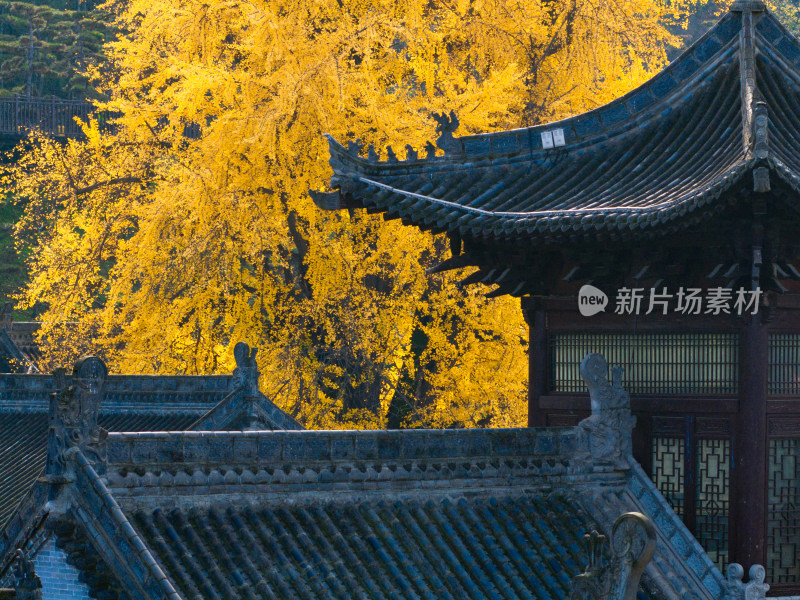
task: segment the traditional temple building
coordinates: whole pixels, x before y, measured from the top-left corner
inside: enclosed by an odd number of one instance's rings
[[[498,285],[491,293],[520,295],[531,327],[530,425],[513,430],[306,431],[259,392],[255,351],[239,343],[232,377],[115,377],[97,357],[82,358],[70,373],[0,375],[0,598],[55,600],[309,599],[461,599],[756,600],[800,591],[800,417],[800,337],[795,200],[800,182],[800,46],[759,3],[737,3],[721,22],[655,79],[606,107],[562,122],[523,130],[455,138],[456,115],[440,118],[439,155],[383,163],[330,143],[336,192],[313,194],[324,208],[366,207],[449,235],[453,256],[439,268],[478,267],[466,282]],[[627,368],[627,391],[596,349]]]
[[[410,148],[407,160],[379,160],[373,148],[363,157],[357,144],[345,148],[331,138],[332,191],[311,193],[317,205],[327,209],[361,207],[449,237],[452,254],[438,269],[475,267],[462,283],[494,286],[489,295],[518,295],[530,329],[530,426],[573,425],[589,413],[589,400],[582,388],[575,365],[586,352],[600,352],[627,369],[637,422],[633,452],[676,511],[721,568],[732,561],[764,564],[775,593],[800,593],[800,264],[800,45],[759,2],[736,2],[718,24],[652,80],[608,105],[556,123],[503,132],[455,137],[457,115],[438,117],[440,137],[423,158]]]

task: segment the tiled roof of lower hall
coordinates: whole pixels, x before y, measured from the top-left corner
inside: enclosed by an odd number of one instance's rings
[[[584,559],[581,541],[584,532],[598,527],[578,504],[564,497],[547,498],[533,494],[514,497],[491,497],[342,504],[329,503],[307,506],[232,506],[201,509],[137,511],[133,520],[172,577],[183,597],[216,600],[241,598],[366,599],[426,598],[442,600],[468,599],[565,598],[571,578],[582,571]]]
[[[107,392],[99,417],[99,425],[110,431],[167,431],[184,430],[219,403],[228,393],[231,376],[183,377],[109,376]],[[46,441],[48,426],[49,395],[57,389],[53,375],[2,374],[0,378],[0,530],[4,527],[9,517],[43,470],[46,457]]]
[[[300,430],[302,426],[268,399],[258,388],[258,370],[254,360],[255,351],[242,342],[236,344],[234,353],[238,365],[233,375],[185,376],[112,375],[106,378],[98,421],[99,426],[113,432],[141,432],[194,430],[215,431],[259,428],[263,430],[279,429]],[[56,377],[49,375],[15,374],[0,374],[0,533],[15,509],[42,472],[46,459],[46,443],[51,394],[57,391]],[[61,383],[66,386],[72,381],[68,379]]]
[[[446,154],[391,162],[362,158],[330,138],[333,193],[312,192],[315,201],[323,208],[368,207],[418,226],[470,237],[516,240],[535,234],[547,240],[574,232],[619,231],[642,233],[680,228],[719,209],[733,186],[754,186],[753,170],[764,166],[793,188],[800,191],[800,45],[759,2],[738,2],[721,21],[657,76],[614,102],[590,112],[556,123],[516,130],[455,138],[444,135],[437,141]]]
[[[580,459],[583,439],[575,428],[511,430],[328,432],[301,431],[267,432],[109,434],[107,473],[100,478],[87,466],[75,482],[83,496],[69,512],[86,539],[113,540],[98,547],[83,546],[81,563],[113,574],[114,583],[103,577],[105,592],[142,586],[144,598],[226,599],[458,599],[567,599],[571,578],[583,571],[585,556],[581,538],[592,529],[608,532],[615,518],[628,509],[648,514],[658,526],[659,546],[645,573],[639,598],[680,598],[689,590],[697,600],[718,599],[724,579],[639,467],[599,473]],[[125,561],[107,553],[115,548],[142,548]]]

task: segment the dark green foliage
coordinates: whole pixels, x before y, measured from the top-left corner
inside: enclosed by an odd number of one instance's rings
[[[84,74],[85,69],[100,58],[103,44],[109,30],[107,25],[108,17],[91,2],[76,0],[0,1],[0,96],[19,95],[45,96],[54,95],[61,98],[91,98],[97,96]]]
[[[12,230],[22,211],[22,207],[7,201],[0,203],[0,309],[7,304],[13,304],[13,296],[23,285],[27,280],[27,275],[23,257],[18,254],[12,235]],[[14,316],[17,321],[33,318],[33,311],[15,311]]]

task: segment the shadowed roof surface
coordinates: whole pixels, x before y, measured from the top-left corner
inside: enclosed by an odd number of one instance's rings
[[[643,580],[639,599],[677,597],[689,590],[703,600],[711,600],[720,592],[723,578],[640,468],[596,472],[580,457],[586,441],[575,428],[514,430],[416,431],[337,431],[114,433],[109,436],[107,473],[101,477],[85,466],[76,483],[83,496],[69,513],[74,526],[63,542],[88,564],[86,579],[96,581],[94,591],[124,594],[124,577],[186,599],[395,599],[568,599],[571,579],[584,569],[583,535],[592,530],[607,531],[619,514],[632,509],[648,514],[659,527],[659,548]],[[119,561],[101,553],[138,545],[148,571],[166,579],[146,579],[132,563],[128,574]],[[87,544],[79,541],[99,529],[115,545],[95,548],[95,559],[86,561]],[[109,588],[109,569],[114,572],[115,589]]]
[[[582,570],[584,559],[581,541],[584,532],[598,527],[583,509],[564,498],[523,497],[491,498],[363,503],[355,505],[324,504],[301,507],[239,507],[139,512],[132,519],[185,598],[215,599],[264,598],[342,599],[357,598],[434,598],[442,600],[524,598],[567,598],[571,578]]]

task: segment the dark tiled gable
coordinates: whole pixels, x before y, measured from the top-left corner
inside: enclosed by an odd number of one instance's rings
[[[34,336],[39,328],[39,322],[13,322],[6,318],[0,318],[0,362],[4,372],[30,372],[35,373],[39,372],[38,362],[42,357]]]
[[[0,410],[0,530],[5,525],[7,520],[23,497],[31,487],[44,468],[46,456],[45,442],[48,428],[48,417],[46,412],[21,411],[5,412]],[[183,430],[196,420],[197,415],[177,413],[173,415],[151,414],[142,411],[125,414],[101,414],[99,424],[110,431],[156,431]]]
[[[184,430],[217,404],[227,395],[230,376],[183,377],[109,376],[108,391],[99,419],[99,425],[110,431],[159,431]],[[43,470],[45,462],[49,396],[56,388],[53,376],[4,374],[0,376],[0,530],[4,527],[9,517]]]
[[[753,186],[752,170],[765,167],[796,189],[800,189],[800,156],[794,143],[800,121],[800,44],[757,2],[740,2],[711,30],[661,73],[634,91],[602,108],[559,122],[525,129],[450,139],[441,143],[446,155],[390,163],[361,158],[330,139],[333,192],[311,194],[322,208],[367,207],[423,228],[449,232],[467,239],[518,242],[526,245],[559,241],[577,232],[587,235],[607,231],[638,237],[682,229],[722,208],[732,195],[723,193],[735,186]],[[768,133],[754,131],[756,105],[742,98],[759,98],[762,93],[769,120]],[[564,146],[543,147],[542,133],[563,131]],[[755,70],[748,60],[755,54]]]
[[[261,429],[303,429],[300,425],[266,398],[258,389],[258,370],[254,360],[255,352],[242,342],[235,346],[237,368],[232,376],[107,376],[97,424],[110,432],[139,432],[197,430],[249,429],[257,425]],[[5,374],[0,376],[0,532],[5,527],[11,514],[42,472],[45,463],[50,397],[57,387],[54,376]]]

